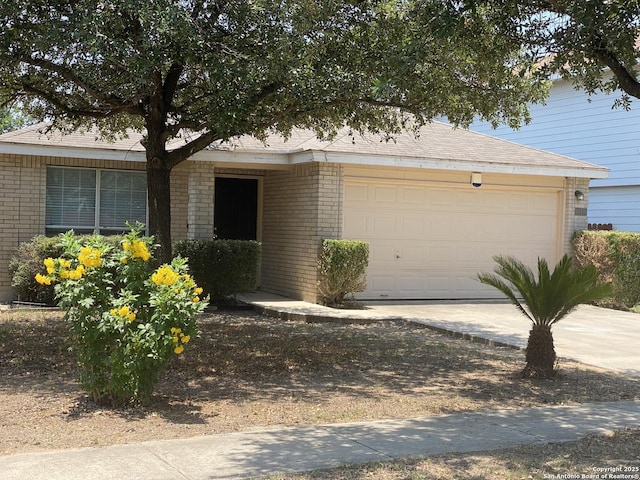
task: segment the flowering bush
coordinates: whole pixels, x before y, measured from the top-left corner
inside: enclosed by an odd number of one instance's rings
[[[60,258],[48,258],[43,261],[47,272],[35,275],[37,282],[46,285],[54,283],[59,306],[67,311],[81,370],[80,381],[97,403],[117,405],[148,400],[170,357],[182,354],[189,341],[198,334],[196,318],[206,307],[208,299],[200,299],[202,291],[187,272],[187,261],[177,256],[170,264],[154,268],[151,262],[153,247],[151,238],[141,237],[138,227],[130,232],[119,247],[110,245],[100,236],[90,237],[83,246],[71,232],[64,235],[62,241],[64,252]]]

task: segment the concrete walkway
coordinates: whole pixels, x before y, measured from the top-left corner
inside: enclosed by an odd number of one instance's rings
[[[256,430],[178,440],[146,442],[117,446],[2,456],[1,478],[9,480],[172,480],[239,479],[335,467],[343,464],[390,460],[413,455],[420,456],[499,449],[520,445],[577,440],[590,433],[604,432],[627,427],[640,427],[640,401],[629,401],[513,410],[476,412],[411,419]],[[263,294],[256,294],[244,298],[266,313],[284,318],[317,321],[369,322],[385,319],[406,319],[472,336],[522,346],[527,334],[527,324],[509,304],[432,304],[370,305],[368,309],[340,311]],[[603,366],[625,345],[639,345],[637,336],[640,323],[621,313],[589,307],[576,312],[576,323],[566,321],[566,333],[571,342],[559,340],[556,345],[561,355],[578,354],[581,349],[567,353],[563,350],[578,341],[585,342],[591,327],[600,329],[593,338],[593,352],[586,357],[588,362]],[[640,373],[632,348],[624,348],[628,363],[615,363],[613,368],[630,373]]]

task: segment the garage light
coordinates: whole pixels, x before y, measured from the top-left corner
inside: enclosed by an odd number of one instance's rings
[[[471,182],[472,186],[477,188],[481,186],[482,184],[482,174],[480,173],[475,172],[471,174]]]
[[[575,192],[575,196],[578,201],[580,201],[584,200],[585,197],[583,192],[579,190],[576,190]]]

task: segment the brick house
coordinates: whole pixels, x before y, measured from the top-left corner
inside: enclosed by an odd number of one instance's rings
[[[252,238],[262,242],[261,290],[316,302],[316,257],[322,238],[352,238],[370,242],[370,260],[367,290],[359,296],[368,299],[459,299],[492,297],[495,292],[473,279],[477,272],[493,269],[492,255],[511,254],[532,265],[539,256],[554,262],[568,250],[572,233],[587,227],[586,202],[590,179],[605,179],[609,170],[595,165],[433,122],[422,128],[419,136],[404,133],[387,142],[377,135],[361,136],[342,132],[331,141],[319,141],[311,131],[295,130],[288,140],[272,135],[265,144],[247,136],[216,144],[175,168],[172,173],[172,238]],[[124,220],[146,220],[145,156],[137,134],[111,144],[97,139],[94,134],[44,135],[36,125],[0,136],[0,299],[7,301],[12,297],[7,266],[16,246],[38,234],[55,234],[64,230],[111,232],[122,231]]]

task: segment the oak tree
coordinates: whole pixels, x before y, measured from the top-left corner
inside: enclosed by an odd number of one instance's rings
[[[429,0],[174,0],[2,0],[0,8],[0,103],[19,100],[30,114],[64,131],[93,126],[107,139],[133,128],[143,133],[149,198],[149,229],[160,245],[159,256],[163,262],[170,258],[170,174],[173,168],[213,142],[247,134],[261,138],[270,132],[289,133],[293,127],[309,128],[326,137],[345,125],[357,132],[372,131],[390,133],[443,116],[455,125],[468,125],[476,115],[493,123],[517,124],[527,117],[526,103],[542,100],[546,86],[538,77],[527,75],[529,57],[522,49],[512,21],[503,21],[503,13],[477,4]]]

